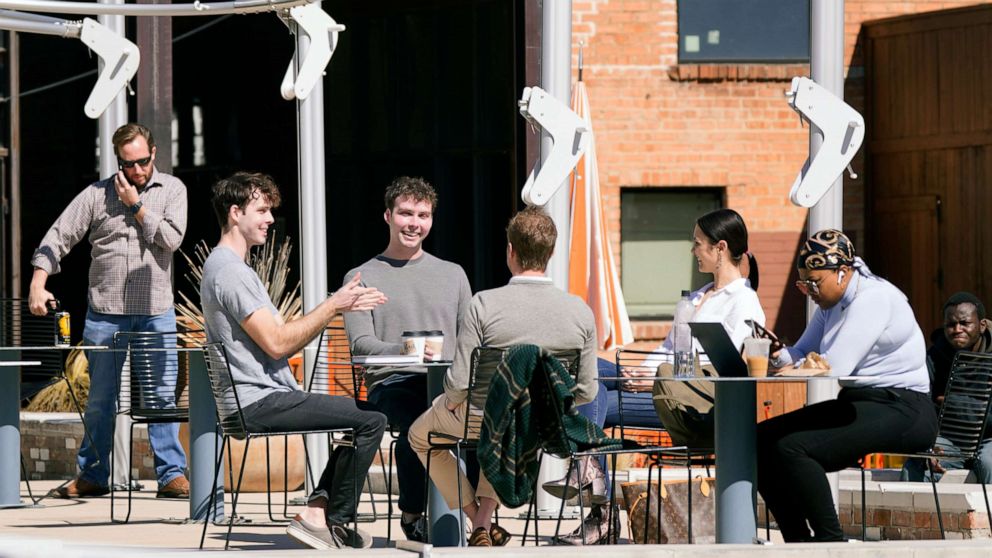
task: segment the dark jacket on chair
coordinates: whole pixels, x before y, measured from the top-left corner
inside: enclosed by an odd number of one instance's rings
[[[576,383],[556,357],[534,345],[519,345],[508,350],[492,381],[486,404],[478,451],[478,458],[483,471],[504,504],[515,508],[529,502],[539,471],[538,453],[541,448],[548,453],[567,456],[571,452],[589,449],[620,449],[621,441],[607,437],[601,429],[576,412],[572,393]]]

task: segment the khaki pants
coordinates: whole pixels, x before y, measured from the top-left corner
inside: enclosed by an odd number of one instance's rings
[[[434,450],[431,456],[430,478],[446,500],[448,507],[454,510],[459,509],[458,492],[458,483],[461,483],[462,506],[468,505],[478,498],[487,497],[498,501],[498,496],[484,474],[480,471],[478,490],[473,489],[451,450]],[[428,440],[428,432],[436,432],[459,436],[464,434],[467,403],[462,403],[453,411],[447,410],[447,397],[442,393],[433,402],[430,408],[411,425],[408,434],[410,445],[425,466],[429,449]]]

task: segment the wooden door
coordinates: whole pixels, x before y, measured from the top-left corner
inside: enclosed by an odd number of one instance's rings
[[[943,302],[940,298],[942,278],[939,249],[939,218],[940,198],[934,195],[876,198],[873,215],[872,234],[873,259],[869,264],[874,272],[890,281],[907,295],[922,329],[927,334],[938,325],[934,310]]]

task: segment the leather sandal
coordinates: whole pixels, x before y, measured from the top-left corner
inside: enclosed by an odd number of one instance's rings
[[[511,538],[511,534],[507,530],[496,524],[493,524],[489,532],[492,546],[506,546]]]
[[[468,542],[468,546],[485,547],[490,547],[494,545],[489,532],[485,527],[480,527],[473,530]]]

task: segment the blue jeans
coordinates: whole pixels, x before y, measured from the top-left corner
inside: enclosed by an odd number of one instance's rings
[[[977,459],[971,462],[960,459],[939,459],[940,464],[945,470],[970,469],[979,481],[988,484],[992,484],[992,439],[986,439],[980,445]],[[901,481],[930,482],[930,474],[925,460],[914,458],[906,461],[901,472]],[[939,447],[949,451],[958,451],[951,441],[942,437],[938,437],[935,443],[935,447]],[[941,478],[941,473],[935,473],[937,481]]]
[[[109,455],[113,441],[119,379],[125,358],[123,353],[100,351],[88,351],[90,387],[84,419],[89,436],[83,439],[77,458],[81,478],[101,486],[107,486],[109,475]],[[90,309],[87,313],[83,335],[83,344],[123,348],[127,346],[127,339],[118,340],[119,347],[114,347],[114,334],[118,332],[176,332],[175,314],[173,309],[158,315],[112,315],[99,313]],[[185,453],[178,439],[179,424],[175,423],[148,424],[149,443],[154,453],[154,462],[159,488],[185,473],[187,461]],[[176,376],[168,373],[154,389],[163,408],[175,407]],[[161,352],[162,370],[177,370],[177,354],[173,352]]]
[[[654,408],[652,394],[648,392],[625,392],[618,389],[617,382],[600,380],[596,397],[593,401],[577,407],[577,411],[601,428],[619,426],[620,422],[620,411],[619,406],[621,396],[623,401],[624,426],[632,428],[642,427],[655,428],[664,428]],[[617,376],[615,363],[599,357],[597,364],[600,378],[613,377]]]

